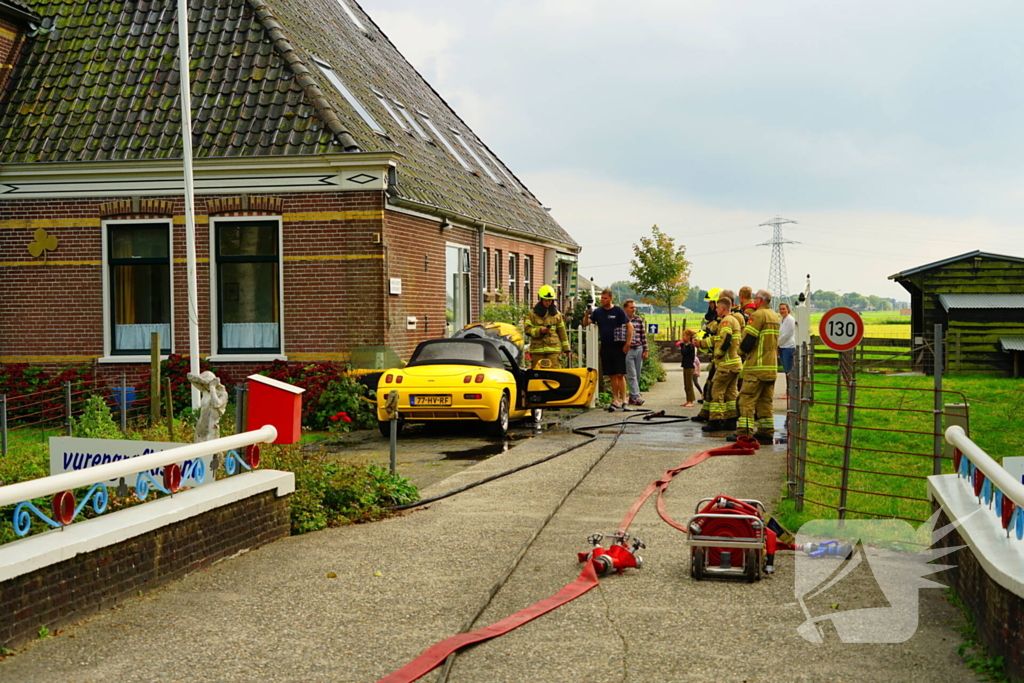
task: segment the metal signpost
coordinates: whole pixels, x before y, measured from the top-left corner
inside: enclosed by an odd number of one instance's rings
[[[858,313],[849,308],[839,307],[826,312],[819,325],[819,335],[825,345],[839,352],[839,366],[837,370],[837,383],[835,408],[836,412],[835,423],[838,424],[842,385],[846,383],[848,390],[848,397],[843,454],[842,477],[838,514],[841,525],[845,518],[852,444],[853,416],[856,392],[856,374],[854,349],[864,337],[864,324]]]

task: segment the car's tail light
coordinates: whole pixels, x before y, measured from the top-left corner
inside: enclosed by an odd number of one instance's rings
[[[399,375],[400,376],[396,376],[396,381],[399,385],[400,384],[403,382],[403,376]]]
[[[391,374],[387,374],[384,379],[385,384],[386,383],[391,383],[393,379],[393,377]]]
[[[468,384],[469,383],[472,381],[472,376],[468,375],[464,377],[464,383]]]
[[[475,380],[476,383],[482,383],[484,380],[484,375],[485,374],[481,373],[476,375]]]
[[[471,400],[478,400],[482,399],[482,394],[464,394],[464,399]]]

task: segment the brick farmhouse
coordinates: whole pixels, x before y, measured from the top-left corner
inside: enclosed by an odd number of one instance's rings
[[[188,353],[188,316],[198,319],[201,355],[239,372],[274,359],[344,361],[357,346],[387,345],[405,359],[416,345],[477,319],[486,301],[531,300],[542,283],[556,284],[563,301],[574,294],[578,246],[520,181],[428,84],[353,0],[190,0],[189,29],[198,298],[196,311],[188,311],[182,126],[176,4],[154,0],[0,0],[0,363],[95,364],[105,373],[140,371],[148,361],[151,333],[160,332],[163,353]]]

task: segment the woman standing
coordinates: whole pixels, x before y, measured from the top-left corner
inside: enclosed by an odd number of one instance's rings
[[[681,355],[681,365],[684,371],[684,384],[686,396],[686,402],[680,405],[684,407],[693,407],[695,398],[694,387],[698,392],[702,392],[698,381],[699,365],[693,340],[695,333],[688,329],[683,332],[682,339],[679,343]]]

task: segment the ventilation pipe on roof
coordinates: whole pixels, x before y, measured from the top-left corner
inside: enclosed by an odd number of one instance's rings
[[[320,117],[336,137],[342,146],[344,152],[358,152],[362,151],[335,111],[295,49],[288,40],[281,25],[274,17],[266,2],[259,0],[248,0],[254,12],[267,32],[275,47],[297,77],[297,81],[303,88]]]

